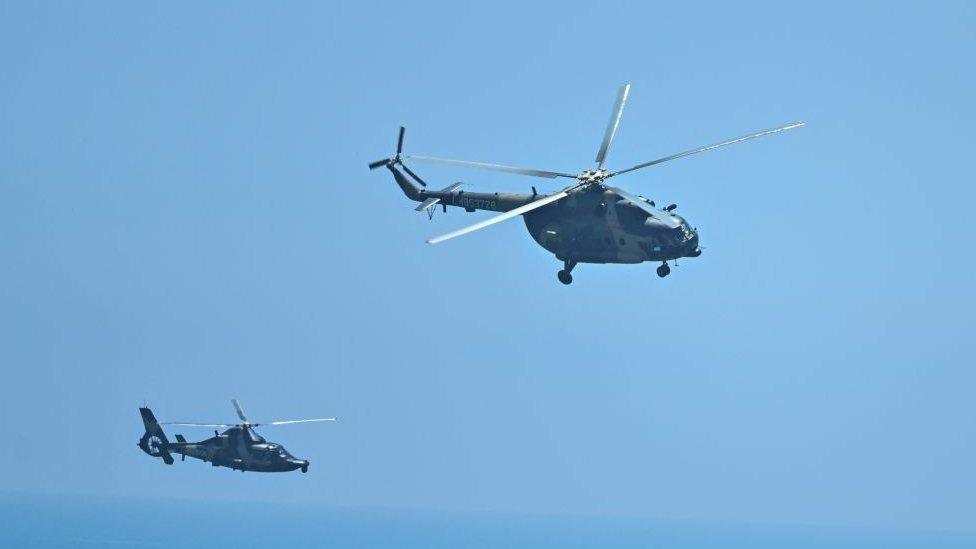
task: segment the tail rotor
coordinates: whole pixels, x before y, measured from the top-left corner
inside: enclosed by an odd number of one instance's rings
[[[426,182],[404,164],[403,164],[401,156],[403,146],[405,131],[405,127],[400,126],[397,142],[396,152],[394,156],[389,158],[375,161],[369,164],[369,169],[373,170],[380,167],[389,167],[398,165],[418,183],[423,187],[427,186]]]
[[[147,407],[141,407],[140,411],[144,424],[145,432],[139,441],[138,445],[144,452],[153,457],[161,457],[167,465],[171,465],[174,461],[169,451],[169,442],[166,436],[151,410]]]
[[[393,157],[375,161],[369,164],[369,169],[372,170],[384,166],[400,163],[405,131],[405,129],[402,125],[399,129],[399,133],[397,143],[396,152]]]

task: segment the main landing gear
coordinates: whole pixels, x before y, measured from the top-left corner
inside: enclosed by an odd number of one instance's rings
[[[557,275],[558,280],[565,285],[571,284],[573,280],[571,273],[572,269],[576,266],[577,262],[575,261],[566,260],[564,263],[564,269],[559,271]]]
[[[662,265],[657,268],[656,272],[659,277],[663,278],[669,275],[671,271],[671,268],[665,260]]]

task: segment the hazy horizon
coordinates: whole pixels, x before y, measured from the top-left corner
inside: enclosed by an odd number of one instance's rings
[[[791,525],[631,517],[371,507],[354,508],[317,504],[282,503],[271,506],[258,502],[187,500],[144,497],[60,497],[29,495],[14,504],[4,498],[0,510],[9,521],[4,540],[28,547],[101,546],[176,546],[187,547],[287,545],[297,547],[329,545],[368,547],[499,547],[602,547],[644,547],[653,544],[675,548],[734,547],[830,547],[873,548],[972,547],[976,540],[976,532],[954,532],[892,528],[862,528],[795,524]]]

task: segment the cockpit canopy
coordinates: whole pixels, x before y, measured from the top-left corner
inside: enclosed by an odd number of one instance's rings
[[[648,212],[626,200],[622,200],[616,203],[616,214],[622,228],[627,232],[634,235],[644,236],[648,236],[655,233],[675,231],[677,235],[681,233],[680,228],[672,229],[649,214]],[[683,219],[674,214],[666,214],[672,216],[684,226],[686,225]]]
[[[292,456],[282,445],[275,443],[267,443],[263,444],[256,444],[252,446],[252,449],[257,452],[265,453],[282,458],[287,459],[292,458]]]

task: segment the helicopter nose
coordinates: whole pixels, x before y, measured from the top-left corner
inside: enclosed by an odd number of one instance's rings
[[[295,467],[296,469],[299,468],[301,469],[303,473],[307,472],[309,465],[309,461],[305,460],[292,459],[291,462]]]
[[[688,240],[687,247],[686,257],[697,257],[701,255],[701,250],[699,246],[699,236],[696,230],[692,230],[692,237]]]

